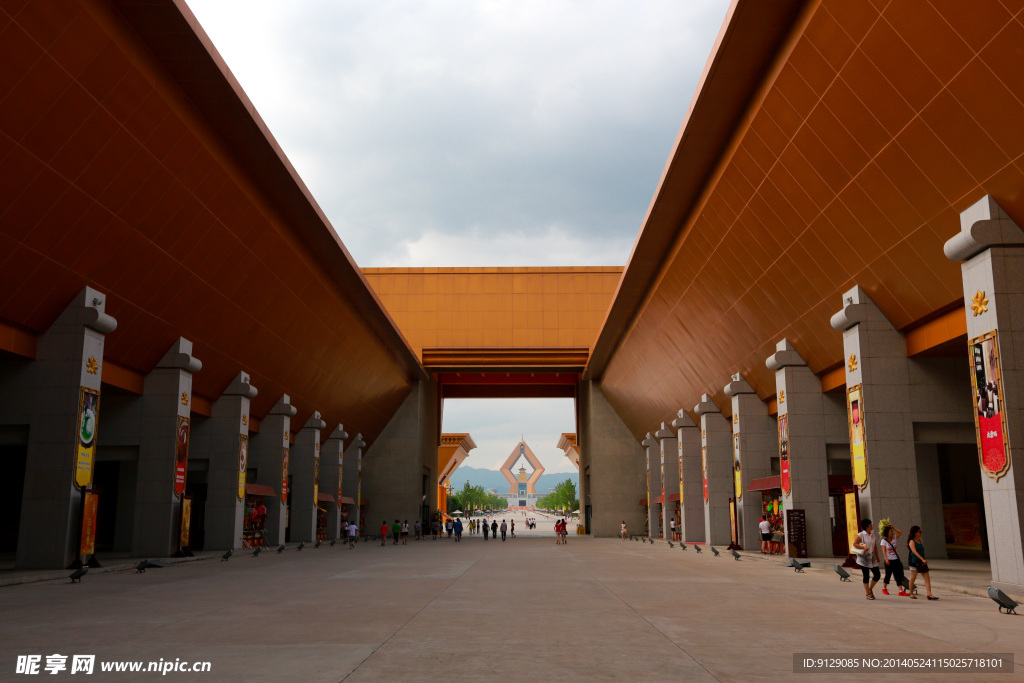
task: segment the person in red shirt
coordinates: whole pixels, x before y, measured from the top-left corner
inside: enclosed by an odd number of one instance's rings
[[[380,529],[381,546],[386,546],[386,541],[388,534],[388,526],[386,520],[382,522]]]

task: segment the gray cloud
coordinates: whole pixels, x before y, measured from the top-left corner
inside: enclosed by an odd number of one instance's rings
[[[191,7],[360,265],[597,265],[624,264],[726,10],[725,0],[613,2],[357,2],[254,0],[188,0]]]

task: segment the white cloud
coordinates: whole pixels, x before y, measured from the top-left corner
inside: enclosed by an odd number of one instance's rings
[[[545,468],[545,473],[576,472],[576,468],[557,446],[562,432],[576,432],[573,399],[447,399],[444,403],[442,432],[469,433],[477,445],[464,462],[465,466],[497,470],[502,465],[522,437],[534,452]]]

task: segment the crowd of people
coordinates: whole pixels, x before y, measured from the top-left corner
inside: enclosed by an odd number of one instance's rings
[[[483,534],[484,540],[501,538],[502,541],[516,538],[516,518],[499,518],[495,515],[464,520],[459,517],[436,516],[428,525],[416,520],[411,524],[406,520],[395,519],[392,523],[382,519],[378,530],[381,547],[387,546],[389,538],[392,545],[407,545],[411,536],[415,541],[426,540],[428,535],[434,540],[448,538],[460,543],[465,530],[471,535]],[[343,520],[343,535],[348,542],[350,548],[354,548],[362,533],[357,525]],[[554,524],[556,543],[560,545],[567,543],[568,518],[558,518]],[[513,515],[517,514],[526,517],[519,522],[531,530],[538,529],[537,518],[521,512],[509,512]]]

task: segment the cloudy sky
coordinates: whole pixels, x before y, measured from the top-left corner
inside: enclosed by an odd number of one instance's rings
[[[186,0],[360,266],[624,265],[725,14],[727,0],[518,0],[514,1],[406,0]],[[474,436],[506,424],[509,450],[532,419],[547,415],[544,402],[520,401],[495,413],[497,402],[471,409]],[[545,423],[544,436],[572,430],[572,402],[567,402],[568,425]]]

